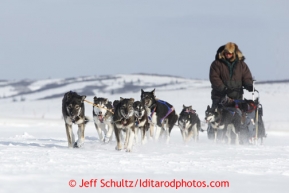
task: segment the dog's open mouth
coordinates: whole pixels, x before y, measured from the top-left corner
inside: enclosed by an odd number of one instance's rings
[[[102,115],[98,115],[98,118],[101,123],[103,122],[103,116]]]

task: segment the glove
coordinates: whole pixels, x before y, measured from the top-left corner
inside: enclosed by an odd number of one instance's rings
[[[234,89],[227,88],[227,94],[229,94],[235,91]]]
[[[250,92],[253,92],[253,86],[251,85],[247,85],[243,87]]]
[[[217,92],[219,94],[217,95],[224,96],[225,96],[225,95],[230,93],[234,91],[235,90],[230,89],[226,87],[223,87],[225,88],[221,91]]]
[[[212,95],[216,95],[217,96],[222,97],[226,95],[226,91],[227,89],[225,86],[223,90],[219,89],[221,90],[217,89],[214,90],[213,88]]]

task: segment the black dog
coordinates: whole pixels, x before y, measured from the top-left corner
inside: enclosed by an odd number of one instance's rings
[[[218,132],[221,134],[220,140],[224,140],[224,134],[226,135],[228,140],[228,144],[231,144],[231,140],[232,140],[231,136],[231,132],[235,133],[236,138],[234,143],[239,144],[239,135],[241,128],[241,115],[238,109],[229,107],[223,107],[211,108],[208,104],[206,112],[205,113],[205,119],[211,126],[214,130],[215,136],[215,142],[217,142],[217,131],[219,130],[222,132]]]
[[[142,131],[141,132],[141,141],[143,145],[145,142],[146,133],[148,130],[150,126],[148,120],[147,112],[146,111],[145,107],[142,102],[138,101],[135,101],[133,105],[134,109],[135,119],[135,124],[136,136],[135,134],[136,144],[138,141],[138,130]]]
[[[84,135],[85,125],[88,121],[88,119],[85,115],[84,100],[87,96],[81,96],[74,92],[71,91],[66,93],[65,94],[62,101],[62,112],[65,123],[66,131],[68,142],[68,147],[80,147],[83,145],[84,141]],[[75,142],[74,133],[73,135],[72,125],[73,123],[78,125],[78,138],[77,142]]]
[[[129,98],[120,98],[120,100],[118,101],[114,101],[113,105],[115,106],[115,110],[113,118],[115,135],[117,142],[116,150],[120,150],[122,149],[121,140],[121,131],[125,131],[126,135],[124,146],[124,147],[128,153],[129,152],[133,149],[132,148],[135,135],[135,121],[134,110],[133,106],[134,100],[133,98],[127,99]]]
[[[144,105],[146,107],[149,119],[152,124],[156,125],[156,129],[155,138],[156,140],[161,136],[163,132],[166,132],[166,141],[168,144],[170,137],[170,133],[175,124],[178,119],[178,116],[175,111],[172,105],[165,101],[159,100],[155,98],[155,88],[153,91],[149,92],[144,92],[141,88],[141,101]]]
[[[192,106],[187,106],[183,105],[183,108],[179,116],[178,123],[183,139],[183,140],[186,144],[192,137],[194,137],[194,141],[197,141],[199,137],[199,132],[200,130],[203,131],[201,128],[201,124],[198,115],[195,110],[192,109]]]
[[[266,134],[263,119],[262,121],[263,111],[262,105],[259,102],[259,98],[256,98],[254,101],[245,99],[243,100],[235,100],[228,97],[225,97],[221,102],[222,106],[229,107],[234,107],[240,109],[242,113],[242,123],[241,138],[242,138],[244,142],[253,142],[250,140],[257,140],[255,139],[256,131],[256,123],[254,123],[258,120],[258,126],[257,138],[261,138],[261,145],[263,142],[263,138],[265,138]],[[258,111],[258,119],[257,119],[256,120],[257,114]]]

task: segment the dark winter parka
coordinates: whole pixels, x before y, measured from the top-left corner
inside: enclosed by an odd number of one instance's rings
[[[230,43],[220,47],[217,52],[215,59],[211,65],[210,70],[210,81],[212,86],[212,90],[211,97],[213,101],[217,101],[226,95],[231,98],[236,99],[242,99],[243,91],[242,86],[243,86],[250,91],[252,91],[253,79],[250,70],[245,62],[244,63],[245,58],[242,53],[238,48],[236,44],[230,42]],[[231,54],[233,52],[233,56],[229,61],[226,59],[224,54],[229,49]]]

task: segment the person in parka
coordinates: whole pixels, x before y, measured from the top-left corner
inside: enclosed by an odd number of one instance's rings
[[[212,108],[216,108],[224,97],[227,95],[230,98],[239,100],[243,100],[243,88],[244,88],[251,92],[253,91],[253,79],[249,68],[245,62],[244,63],[245,58],[241,51],[235,43],[230,42],[225,45],[221,46],[217,51],[215,58],[210,67],[210,71],[209,76],[211,84],[212,89],[211,94],[212,104]],[[209,139],[214,139],[214,133],[213,128],[212,130],[209,124],[207,130]]]
[[[241,51],[235,43],[230,42],[222,46],[218,49],[214,60],[210,67],[210,71],[209,76],[211,84],[212,89],[211,94],[212,103],[212,107],[217,107],[221,99],[227,95],[229,97],[233,99],[242,99],[243,95],[243,86],[247,90],[251,92],[253,91],[253,79],[249,68],[245,62],[244,63],[245,58]]]

